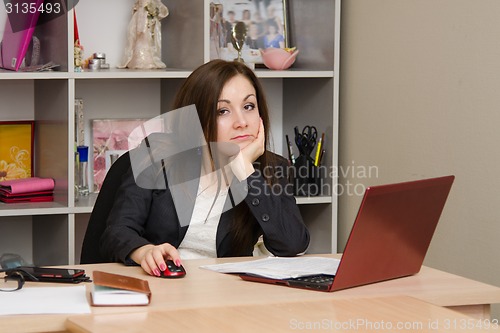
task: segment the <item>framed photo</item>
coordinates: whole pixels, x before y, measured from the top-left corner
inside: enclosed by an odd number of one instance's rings
[[[33,176],[34,129],[34,121],[1,121],[0,126],[0,181],[24,178],[28,178]]]
[[[92,119],[93,161],[93,192],[99,192],[107,172],[114,161],[125,152],[138,146],[144,138],[146,136],[154,132],[158,132],[162,130],[160,121],[156,122],[146,119]],[[145,132],[135,130],[146,122],[149,122]]]
[[[287,0],[215,0],[210,3],[210,59],[216,59],[233,60],[237,58],[238,54],[231,41],[232,27],[238,22],[244,22],[246,27],[246,38],[242,50],[242,58],[246,63],[262,64],[262,58],[259,49],[264,49],[272,47],[280,48],[284,48],[289,46],[288,40],[289,36],[287,20]]]

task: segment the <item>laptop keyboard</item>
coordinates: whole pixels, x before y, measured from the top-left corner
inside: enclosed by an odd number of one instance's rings
[[[314,276],[310,276],[294,278],[293,280],[302,282],[306,283],[317,284],[323,284],[329,285],[333,282],[334,278],[334,276],[328,275],[316,275]]]
[[[320,290],[324,291],[328,291],[334,280],[334,276],[330,275],[316,275],[312,276],[309,276],[290,279],[287,279],[289,286],[308,289]]]

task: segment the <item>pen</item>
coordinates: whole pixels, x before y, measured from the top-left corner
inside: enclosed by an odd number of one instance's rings
[[[288,150],[289,159],[291,164],[294,165],[295,163],[295,158],[293,154],[293,148],[289,139],[288,135],[286,135],[286,138]]]
[[[317,166],[319,165],[320,161],[320,155],[324,138],[325,135],[323,131],[321,138],[318,142],[317,148],[315,156],[314,165]]]

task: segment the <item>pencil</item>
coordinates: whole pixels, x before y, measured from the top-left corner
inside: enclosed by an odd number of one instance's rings
[[[320,154],[319,160],[318,162],[318,166],[322,164],[321,163],[325,153],[325,149],[323,149]]]
[[[320,155],[325,134],[323,132],[321,137],[318,143],[316,152],[315,157],[314,165],[317,166],[319,165],[320,161]]]

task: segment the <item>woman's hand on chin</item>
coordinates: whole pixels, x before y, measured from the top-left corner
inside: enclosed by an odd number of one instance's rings
[[[261,119],[258,133],[256,138],[241,150],[241,151],[245,165],[245,169],[247,172],[251,170],[250,175],[254,171],[252,163],[256,161],[265,151],[265,133],[262,119]]]

